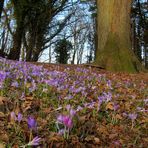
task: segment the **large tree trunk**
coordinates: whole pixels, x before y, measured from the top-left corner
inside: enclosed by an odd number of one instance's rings
[[[10,52],[8,56],[8,59],[17,60],[19,60],[21,51],[22,41],[24,33],[24,29],[25,29],[24,23],[25,19],[26,11],[24,7],[24,2],[26,1],[21,1],[21,2],[18,0],[12,0],[12,4],[14,5],[14,14],[16,21],[16,28],[15,32],[13,36],[13,46],[10,50]]]
[[[114,71],[118,71],[135,72],[140,70],[141,66],[139,62],[134,55],[131,49],[131,44],[130,33],[131,35],[130,27],[131,29],[130,22],[130,13],[132,0],[99,0],[98,3],[98,17],[97,15],[98,23],[98,31],[97,29],[98,35],[98,47],[97,49],[95,63],[99,65],[108,70]]]

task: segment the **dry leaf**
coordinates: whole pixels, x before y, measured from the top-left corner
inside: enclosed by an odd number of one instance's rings
[[[109,135],[109,134],[106,127],[104,126],[100,126],[97,130],[98,132],[104,134],[105,135]]]
[[[141,122],[142,123],[148,123],[148,117],[147,119],[146,117],[142,119]]]
[[[94,144],[100,144],[100,139],[96,137],[94,137]]]
[[[49,141],[58,141],[56,142],[61,141],[61,137],[57,136],[55,136],[50,138],[49,137]]]
[[[15,144],[15,146],[14,144],[12,148],[19,148],[18,144]]]
[[[4,144],[0,143],[0,148],[5,148]]]
[[[44,108],[43,111],[44,113],[49,114],[51,112],[51,108]]]
[[[122,117],[122,116],[118,114],[116,114],[115,117],[115,119],[120,119],[121,121]]]
[[[31,108],[32,103],[33,99],[33,97],[26,97],[25,101],[22,106],[24,111],[26,111]]]
[[[9,140],[9,138],[7,134],[5,133],[0,133],[0,140],[7,143]]]
[[[110,109],[108,110],[114,110],[114,103],[113,102],[109,102],[106,106],[106,110]]]
[[[88,135],[85,139],[85,141],[90,142],[88,141],[93,141],[94,140],[94,136],[90,135]]]
[[[31,87],[31,83],[26,83],[26,88],[30,88]]]
[[[143,142],[144,140],[147,144],[148,142],[148,138],[143,138]]]
[[[5,118],[5,114],[2,112],[0,112],[0,119]]]
[[[6,98],[0,96],[0,110],[1,112],[5,112],[5,107],[6,109],[5,105],[4,100],[5,102]]]
[[[84,122],[86,120],[86,116],[84,115],[85,116],[80,116],[79,119],[80,122]]]
[[[115,134],[110,134],[109,137],[109,139],[113,139],[117,137],[118,135],[118,133],[113,133]]]
[[[0,105],[1,105],[5,104],[2,102],[6,99],[4,97],[0,96]]]

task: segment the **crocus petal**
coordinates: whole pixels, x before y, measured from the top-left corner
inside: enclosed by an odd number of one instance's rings
[[[59,115],[57,118],[58,123],[59,122],[63,122],[63,115]]]
[[[20,113],[18,113],[18,120],[17,118],[18,122],[21,122],[23,115]]]
[[[17,120],[15,112],[11,112],[10,114],[11,120]]]
[[[70,116],[72,116],[73,117],[76,113],[77,112],[73,109],[70,109]]]

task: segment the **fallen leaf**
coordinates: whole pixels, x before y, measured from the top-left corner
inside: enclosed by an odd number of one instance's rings
[[[80,122],[85,122],[86,118],[85,114],[84,116],[80,116],[79,119]]]
[[[6,99],[4,97],[0,96],[0,105],[1,105],[5,104],[2,102]]]
[[[60,141],[61,139],[61,137],[57,136],[49,138],[49,141]]]
[[[116,114],[115,117],[115,119],[120,119],[121,121],[122,117],[122,116],[118,114]]]
[[[117,137],[118,135],[118,133],[113,133],[115,134],[110,134],[109,137],[109,139],[113,139]]]
[[[90,135],[88,135],[85,139],[85,141],[89,142],[94,140],[94,136]]]
[[[31,108],[32,103],[33,99],[33,97],[26,97],[25,101],[22,105],[24,111],[26,111]]]
[[[114,110],[114,103],[113,102],[109,102],[106,106],[106,110],[110,109],[108,110]]]
[[[11,147],[14,148],[19,148],[18,144],[15,144]]]
[[[2,112],[0,112],[0,119],[5,118],[5,114]]]
[[[4,101],[7,99],[1,96],[0,97],[0,112],[5,112],[5,107],[6,109]]]
[[[0,143],[0,148],[5,148],[4,144]]]
[[[144,140],[147,144],[148,142],[148,138],[143,138],[143,142]]]
[[[148,118],[144,117],[140,122],[141,123],[148,123]]]
[[[6,143],[8,143],[9,139],[8,135],[5,133],[0,133],[0,140]]]
[[[100,126],[97,130],[98,132],[104,134],[105,135],[109,135],[109,134],[106,127],[104,126]]]
[[[94,137],[94,144],[100,144],[100,139],[96,137]]]

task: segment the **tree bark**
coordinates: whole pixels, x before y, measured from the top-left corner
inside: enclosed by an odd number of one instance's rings
[[[141,66],[139,62],[136,58],[131,49],[131,44],[130,33],[131,35],[130,16],[131,6],[132,0],[99,0],[97,4],[98,4],[98,16],[97,14],[98,25],[97,29],[98,35],[98,47],[97,49],[95,63],[104,68],[107,70],[113,71],[117,71],[134,72],[141,70]]]
[[[24,31],[23,27],[23,23],[24,22],[20,23],[17,27],[13,37],[13,46],[10,50],[10,52],[8,56],[8,59],[17,60],[19,60],[20,56],[21,48],[22,41],[23,29]]]
[[[24,5],[24,1],[21,1],[21,2],[18,0],[12,0],[12,4],[14,5],[14,14],[16,21],[16,29],[14,34],[13,35],[13,46],[10,50],[8,57],[8,59],[17,60],[19,60],[21,51],[22,41],[24,33],[24,29],[25,29],[24,23],[25,19],[26,11],[24,8],[23,3]]]

